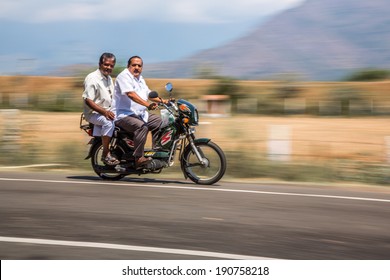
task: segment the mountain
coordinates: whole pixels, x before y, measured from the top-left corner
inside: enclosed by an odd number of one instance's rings
[[[219,75],[243,79],[264,79],[283,73],[294,73],[307,80],[330,80],[339,79],[357,69],[364,68],[390,68],[390,6],[387,0],[308,0],[299,6],[281,13],[275,16],[267,22],[260,25],[248,34],[218,47],[199,52],[182,60],[148,66],[148,76],[163,77],[190,77],[200,72],[212,72]]]
[[[20,74],[37,75],[57,74],[72,75],[67,69],[72,69],[81,64],[88,64],[92,67],[96,67],[100,54],[107,51],[112,52],[117,56],[118,65],[126,65],[128,58],[134,55],[141,55],[144,59],[145,63],[172,60],[190,55],[202,49],[218,46],[239,36],[254,24],[253,19],[237,24],[232,22],[224,23],[189,23],[161,22],[152,18],[139,22],[130,18],[116,21],[91,20],[58,21],[49,23],[31,22],[24,22],[19,19],[7,20],[0,18],[0,38],[3,38],[0,48],[0,75]]]

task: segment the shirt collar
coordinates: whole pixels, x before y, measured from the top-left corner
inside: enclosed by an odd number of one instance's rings
[[[138,82],[138,83],[142,81],[142,75],[139,76],[139,78],[137,78],[130,72],[128,68],[126,68],[127,71],[130,76],[134,81]]]
[[[99,76],[101,79],[101,80],[105,80],[108,81],[109,77],[104,76],[100,70],[101,69],[97,69],[97,72]]]

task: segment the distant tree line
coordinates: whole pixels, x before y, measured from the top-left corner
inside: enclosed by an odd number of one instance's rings
[[[369,81],[382,80],[389,79],[390,77],[390,70],[383,69],[379,69],[369,68],[368,69],[364,69],[358,70],[347,76],[344,80],[347,81]]]

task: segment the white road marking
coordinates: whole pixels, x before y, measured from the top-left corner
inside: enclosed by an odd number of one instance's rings
[[[212,187],[208,188],[198,186],[196,187],[183,186],[163,185],[142,184],[126,183],[118,182],[114,184],[113,182],[99,182],[95,181],[91,182],[79,181],[52,180],[34,179],[3,178],[0,178],[0,181],[11,181],[30,182],[53,183],[76,184],[99,185],[107,185],[111,186],[115,185],[120,186],[129,186],[136,187],[153,188],[174,189],[193,190],[200,191],[223,192],[247,193],[256,194],[274,195],[289,196],[298,196],[303,197],[322,198],[337,199],[352,200],[390,203],[390,199],[382,199],[362,197],[345,196],[327,195],[300,193],[274,192],[265,191],[247,190],[232,189],[216,188]]]
[[[28,243],[33,244],[49,245],[66,246],[83,247],[120,250],[134,251],[151,252],[169,254],[174,254],[207,257],[227,259],[269,259],[264,257],[233,254],[229,254],[214,252],[178,249],[140,246],[123,245],[119,244],[101,243],[90,242],[70,241],[24,238],[8,237],[0,236],[0,242]],[[364,201],[383,202],[389,203],[390,199],[381,199],[361,197],[322,195],[302,193],[273,192],[250,190],[244,190],[217,188],[207,188],[199,186],[194,187],[186,186],[160,185],[127,183],[121,182],[99,182],[95,181],[91,182],[79,181],[53,180],[33,179],[0,178],[0,181],[9,181],[50,183],[77,184],[94,185],[125,186],[151,188],[177,189],[203,191],[228,192],[258,194],[273,195],[294,196],[337,199],[354,200]],[[204,218],[209,219],[209,217],[205,217]]]
[[[29,165],[11,166],[1,166],[0,169],[16,169],[25,168],[42,167],[47,167],[62,166],[60,167],[69,166],[66,164],[58,164],[52,163],[54,164],[33,164]]]
[[[223,221],[225,220],[221,218],[207,217],[203,217],[201,218],[205,220],[216,221]]]
[[[0,242],[25,243],[31,244],[60,246],[81,247],[104,249],[124,250],[129,251],[137,251],[158,253],[196,256],[217,258],[224,259],[251,260],[258,259],[265,260],[269,260],[272,258],[234,254],[230,254],[214,252],[204,251],[190,250],[178,249],[164,248],[154,247],[138,246],[104,243],[88,242],[72,241],[54,240],[44,239],[22,238],[0,236]]]

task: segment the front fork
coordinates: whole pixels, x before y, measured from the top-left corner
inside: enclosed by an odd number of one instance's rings
[[[191,134],[191,137],[189,137],[189,143],[193,152],[194,152],[198,160],[202,165],[203,166],[207,166],[208,164],[208,162],[206,158],[199,152],[198,148],[197,148],[195,143],[199,143],[200,142],[205,141],[206,143],[210,141],[210,139],[203,138],[199,139],[195,139]]]
[[[194,135],[190,135],[190,136],[186,138],[188,139],[189,143],[186,147],[185,150],[191,149],[195,154],[198,160],[203,166],[207,166],[208,162],[206,158],[204,156],[198,149],[196,146],[198,144],[203,143],[207,144],[211,139],[207,138],[201,138],[195,139]]]
[[[198,144],[203,143],[207,143],[212,139],[205,138],[201,138],[195,139],[194,135],[190,135],[190,136],[186,138],[188,139],[189,143],[184,149],[183,154],[182,152],[180,159],[182,172],[187,180],[188,176],[185,168],[188,164],[188,163],[185,159],[186,155],[192,151],[194,152],[197,158],[202,166],[206,166],[209,164],[207,159],[203,157],[203,156],[196,146]]]

